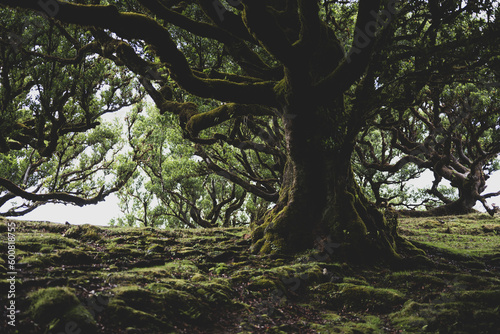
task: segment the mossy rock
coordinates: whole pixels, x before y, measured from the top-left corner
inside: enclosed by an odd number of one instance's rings
[[[485,305],[492,307],[500,307],[500,290],[490,290],[482,291],[468,290],[470,291],[465,291],[461,293],[457,296],[457,300],[468,302],[473,302]]]
[[[157,244],[153,244],[149,246],[146,251],[147,254],[156,253],[164,253],[164,247]]]
[[[186,279],[197,273],[201,272],[199,268],[195,265],[193,261],[187,260],[177,260],[179,261],[174,261],[166,262],[164,266],[165,270],[166,270],[177,277],[179,276]]]
[[[428,321],[425,316],[426,315],[420,313],[424,306],[424,304],[418,303],[412,300],[410,300],[405,303],[400,311],[396,312],[390,314],[389,317],[392,323],[399,328],[406,331],[410,333],[417,332],[423,332],[428,325]]]
[[[325,277],[322,270],[319,265],[312,263],[308,263],[306,264],[300,264],[286,265],[273,268],[269,271],[280,277],[285,278],[294,279],[298,279],[304,282],[315,283],[319,282],[324,281]]]
[[[178,322],[186,322],[200,324],[205,323],[210,317],[214,322],[215,316],[211,310],[210,305],[203,300],[198,298],[187,292],[173,289],[157,285],[146,289],[134,286],[123,286],[112,290],[115,296],[113,297],[106,310],[106,317],[114,323],[119,324],[121,328],[132,326],[150,331],[169,330],[173,329],[173,323]]]
[[[351,277],[344,277],[343,279],[343,283],[348,283],[356,285],[364,286],[368,285],[368,282],[364,279],[357,278]]]
[[[57,252],[57,263],[65,265],[83,265],[90,264],[94,262],[93,258],[89,254],[79,250],[71,249],[73,250],[61,250]]]
[[[207,280],[207,277],[204,277],[206,276],[201,274],[197,273],[195,274],[191,277],[191,281],[194,282],[199,282]]]
[[[249,282],[252,278],[259,276],[263,274],[263,271],[259,269],[241,269],[231,274],[231,279],[233,283],[245,283]]]
[[[210,270],[209,271],[219,276],[226,273],[229,269],[229,267],[224,263],[216,263],[218,264],[214,267],[210,268]]]
[[[496,307],[489,308],[480,307],[480,305],[475,303],[461,301],[457,298],[452,296],[444,296],[430,303],[417,303],[411,300],[405,304],[401,311],[390,314],[389,318],[393,324],[408,332],[420,332],[424,331],[440,333],[494,333],[500,326],[500,311],[497,300]]]
[[[51,245],[46,246],[48,245],[44,246],[43,245],[40,249],[40,252],[43,253],[51,253],[56,249]]]
[[[102,234],[103,230],[96,226],[88,224],[80,225],[73,226],[67,230],[64,236],[70,238],[76,239],[82,241],[96,241],[102,238]]]
[[[159,283],[148,284],[146,288],[151,291],[158,294],[164,293],[170,291],[180,291],[188,293],[197,300],[198,306],[207,305],[229,307],[235,306],[232,297],[233,290],[229,281],[225,279],[214,278],[210,280],[196,281],[190,281],[183,279],[166,279]]]
[[[364,316],[359,314],[356,315],[357,321],[349,322],[344,318],[336,313],[330,314],[326,313],[323,316],[326,321],[319,324],[312,324],[312,328],[318,333],[332,333],[355,334],[367,333],[368,334],[383,333],[387,331],[385,327],[385,321],[377,316],[368,315]]]
[[[389,274],[386,278],[387,281],[396,286],[401,290],[406,292],[414,290],[437,291],[435,290],[441,291],[447,284],[445,279],[431,275],[418,271],[406,271],[402,272],[396,272]]]
[[[107,253],[111,256],[133,256],[135,257],[143,255],[143,252],[139,251],[137,248],[137,246],[132,244],[133,245],[118,245],[114,247],[109,247]]]
[[[41,252],[42,249],[49,246],[55,249],[65,249],[69,248],[71,249],[77,247],[78,243],[74,240],[66,238],[59,234],[49,233],[40,234],[36,233],[34,234],[24,235],[20,235],[16,241],[16,248],[26,251],[33,252]]]
[[[154,314],[152,315],[147,312],[142,311],[129,306],[125,302],[120,300],[109,302],[104,315],[111,324],[118,329],[127,328],[133,328],[137,330],[143,330],[138,333],[148,332],[152,332],[159,333],[161,329],[170,331],[173,330],[173,326],[166,322],[160,321]]]
[[[23,257],[19,262],[21,264],[27,264],[34,267],[39,267],[50,266],[55,264],[54,258],[55,260],[56,256],[53,254],[35,254],[35,255]]]
[[[252,277],[247,287],[248,290],[252,291],[275,290],[286,291],[286,290],[279,278],[271,277],[263,275],[260,276],[254,277]]]
[[[320,299],[330,308],[335,309],[346,309],[352,311],[358,311],[371,310],[377,312],[387,312],[403,304],[406,300],[405,296],[399,292],[391,289],[376,288],[369,286],[365,286],[349,283],[323,283],[312,289],[313,293],[318,294]]]
[[[80,330],[85,333],[95,333],[97,329],[96,323],[90,312],[82,305],[72,290],[65,287],[52,287],[38,290],[30,294],[29,297],[31,304],[28,312],[35,322],[39,324],[45,329],[44,333],[53,332],[53,333],[66,332],[70,327],[74,331]]]

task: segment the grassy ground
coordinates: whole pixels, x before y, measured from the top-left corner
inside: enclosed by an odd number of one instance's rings
[[[330,260],[335,257],[335,245],[326,243],[322,251],[311,251],[295,257],[259,257],[248,253],[249,239],[248,231],[242,228],[168,231],[151,229],[103,228],[88,225],[72,226],[39,222],[16,222],[15,242],[16,252],[15,298],[7,299],[7,291],[13,287],[7,276],[0,281],[2,306],[14,299],[16,304],[15,327],[7,325],[9,310],[4,307],[0,331],[17,333],[319,333],[500,333],[500,220],[481,214],[464,216],[400,219],[399,233],[427,253],[392,264],[353,265]],[[0,227],[2,244],[8,244],[8,220],[1,220]],[[2,274],[10,271],[7,254],[3,251],[0,266]]]

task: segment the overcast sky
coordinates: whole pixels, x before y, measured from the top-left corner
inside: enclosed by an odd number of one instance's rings
[[[84,207],[80,207],[72,205],[56,204],[48,204],[40,207],[25,216],[18,218],[25,220],[48,221],[60,223],[65,223],[66,221],[72,224],[80,224],[107,225],[112,218],[116,218],[121,215],[118,204],[118,200],[116,196],[112,194],[106,200],[95,205],[89,205]]]

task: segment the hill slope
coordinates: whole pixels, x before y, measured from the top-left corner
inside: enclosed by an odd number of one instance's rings
[[[248,253],[248,230],[241,228],[185,230],[160,230],[148,228],[103,228],[89,225],[73,226],[49,223],[0,220],[2,244],[15,246],[16,264],[9,263],[8,252],[4,252],[0,262],[0,270],[7,275],[1,280],[3,313],[1,327],[12,333],[378,333],[428,332],[441,333],[495,333],[500,326],[500,219],[478,214],[466,216],[400,219],[399,233],[425,251],[427,256],[418,255],[392,264],[353,265],[334,261],[336,244],[324,241],[321,248],[295,257],[260,257]],[[13,301],[16,311],[9,312]],[[15,247],[9,246],[11,255]]]

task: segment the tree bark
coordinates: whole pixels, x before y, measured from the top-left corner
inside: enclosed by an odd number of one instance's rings
[[[345,117],[345,111],[341,102],[328,107],[308,105],[299,100],[298,105],[290,105],[285,108],[284,121],[287,146],[287,159],[282,186],[276,206],[266,214],[262,220],[253,224],[253,251],[264,254],[275,253],[293,253],[312,248],[326,239],[341,245],[336,250],[339,256],[354,259],[367,259],[369,255],[396,257],[396,226],[390,226],[382,213],[369,203],[355,181],[351,166],[351,156],[354,149],[355,129],[344,121],[340,121],[340,117]]]

